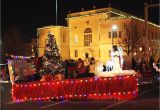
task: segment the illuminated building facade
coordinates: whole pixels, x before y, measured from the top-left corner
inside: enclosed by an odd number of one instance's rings
[[[60,26],[48,26],[40,28],[37,29],[39,40],[38,44],[39,52],[39,56],[42,56],[44,51],[45,41],[46,38],[49,31],[56,37],[57,43],[59,47],[61,55],[63,59],[76,59],[80,58],[85,59],[87,53],[90,57],[94,57],[97,61],[101,61],[105,64],[106,60],[110,59],[110,52],[112,48],[112,45],[118,45],[122,44],[121,39],[128,37],[129,39],[134,34],[138,36],[138,39],[133,42],[137,42],[132,50],[132,52],[136,53],[142,57],[142,56],[144,49],[144,44],[148,41],[145,37],[145,25],[144,20],[131,15],[116,9],[112,8],[108,7],[110,8],[105,8],[93,10],[74,13],[68,14],[66,19],[67,21],[68,27]],[[149,22],[148,25],[148,30],[149,41],[148,45],[149,49],[148,48],[150,56],[151,54],[155,56],[156,58],[160,57],[160,26],[157,25]],[[135,27],[137,31],[132,31]],[[130,40],[128,39],[128,44]],[[126,54],[125,51],[124,54]],[[115,29],[113,28],[116,27]]]

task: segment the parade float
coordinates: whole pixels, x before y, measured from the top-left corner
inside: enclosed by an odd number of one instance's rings
[[[43,64],[43,74],[41,74],[42,78],[41,80],[37,81],[24,81],[16,83],[14,81],[17,77],[20,78],[20,76],[27,76],[28,74],[32,76],[34,75],[36,71],[31,68],[31,66],[23,66],[29,64],[25,63],[30,58],[20,57],[12,57],[14,58],[8,60],[9,69],[10,73],[10,77],[12,84],[12,92],[11,90],[13,102],[14,101],[19,102],[19,101],[42,100],[63,100],[67,99],[74,100],[105,100],[109,99],[122,100],[133,99],[137,97],[138,95],[138,77],[137,73],[133,70],[122,70],[121,67],[120,59],[121,55],[119,53],[116,46],[113,51],[112,54],[113,59],[112,64],[110,71],[103,72],[101,66],[97,66],[97,74],[95,77],[91,77],[74,79],[64,79],[63,74],[64,76],[64,70],[62,67],[62,63],[59,56],[58,49],[57,45],[53,45],[55,42],[54,35],[53,37],[50,33],[48,36],[48,43],[46,43],[45,54],[43,58],[44,63]],[[19,63],[19,67],[17,67],[18,65]],[[56,77],[59,76],[58,78]],[[48,79],[46,78],[49,77]]]

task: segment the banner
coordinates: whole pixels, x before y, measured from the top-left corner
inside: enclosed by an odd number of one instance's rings
[[[26,77],[32,75],[36,73],[35,69],[34,64],[32,64],[33,62],[29,59],[8,59],[8,67],[9,71],[10,79],[13,85],[14,84],[15,84],[16,81],[26,81]]]

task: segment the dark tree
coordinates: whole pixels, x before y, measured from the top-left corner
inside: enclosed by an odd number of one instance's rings
[[[138,46],[141,39],[140,40],[141,36],[141,33],[138,29],[138,25],[135,23],[131,23],[129,24],[125,24],[123,25],[124,31],[124,35],[119,41],[119,45],[122,47],[123,51],[127,53],[127,55],[131,55],[129,54],[132,53],[137,47]]]
[[[31,48],[29,48],[29,46],[27,42],[26,42],[22,39],[23,35],[20,28],[16,26],[12,26],[8,27],[5,31],[3,29],[2,33],[1,46],[0,52],[1,50],[1,55],[0,57],[2,58],[0,58],[3,63],[6,63],[6,56],[5,56],[6,54],[13,55],[27,56],[31,55]]]

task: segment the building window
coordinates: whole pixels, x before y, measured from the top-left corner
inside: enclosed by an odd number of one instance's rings
[[[111,50],[109,50],[109,57],[111,57]]]
[[[63,33],[63,43],[67,42],[66,41],[66,37]]]
[[[153,31],[151,36],[152,38],[152,42],[154,40],[153,33]]]
[[[77,42],[78,44],[78,35],[75,35],[75,40],[74,38],[76,44]]]
[[[145,36],[145,30],[143,30],[143,36]]]
[[[90,28],[86,28],[88,29],[85,29],[84,34],[84,46],[90,46],[92,42],[92,30]]]
[[[75,57],[78,57],[78,50],[75,50]]]
[[[158,49],[157,48],[155,53],[157,54],[158,53]]]
[[[120,39],[122,35],[122,31],[119,31],[119,37]]]
[[[117,38],[117,31],[113,31],[112,36],[113,38]]]
[[[155,33],[155,42],[157,42],[157,33]]]
[[[110,39],[111,37],[111,32],[107,33],[110,35],[108,35]]]

